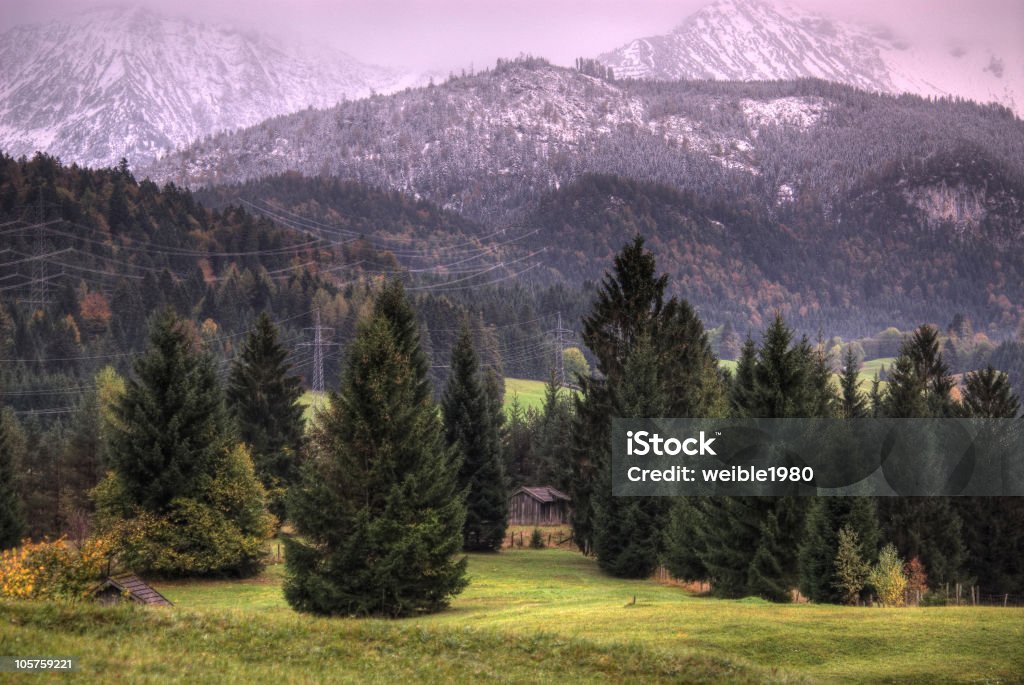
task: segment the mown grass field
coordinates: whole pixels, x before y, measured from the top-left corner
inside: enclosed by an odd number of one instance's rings
[[[0,603],[0,654],[82,656],[80,679],[89,682],[313,682],[470,682],[488,680],[507,682],[973,682],[1008,683],[1024,681],[1024,613],[1018,609],[982,608],[873,609],[802,605],[774,605],[755,599],[728,601],[690,595],[676,586],[608,578],[599,572],[595,562],[569,550],[514,550],[495,555],[470,555],[471,586],[444,613],[395,621],[375,619],[321,619],[293,613],[281,594],[282,566],[274,566],[252,580],[156,583],[176,605],[173,609],[105,610],[89,605],[70,608],[24,603]]]

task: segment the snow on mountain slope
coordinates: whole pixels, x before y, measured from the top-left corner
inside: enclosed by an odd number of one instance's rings
[[[1024,65],[1019,55],[997,55],[991,48],[908,43],[887,31],[839,21],[788,5],[760,0],[718,0],[689,16],[670,34],[638,39],[597,58],[612,69],[617,77],[665,80],[687,79],[739,80],[743,81],[803,78],[820,78],[878,92],[909,92],[930,96],[959,96],[982,102],[997,102],[1019,112],[1024,105]]]
[[[124,155],[135,165],[146,162],[217,131],[253,125],[266,118],[310,107],[325,107],[341,100],[413,85],[409,75],[385,68],[365,65],[342,53],[325,54],[257,35],[162,16],[140,8],[102,8],[54,23],[13,28],[0,38],[0,150],[16,156],[40,150],[83,165],[111,165]]]

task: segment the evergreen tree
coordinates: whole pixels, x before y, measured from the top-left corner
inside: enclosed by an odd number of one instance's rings
[[[761,525],[758,544],[748,569],[747,588],[751,594],[776,602],[783,602],[789,599],[789,585],[786,581],[787,575],[780,560],[785,558],[785,550],[780,549],[780,528],[775,512],[770,510]]]
[[[737,363],[736,371],[730,387],[730,400],[732,413],[739,417],[748,416],[749,408],[756,406],[756,389],[755,371],[757,363],[757,346],[752,337],[748,336],[742,345]]]
[[[883,403],[884,415],[893,418],[921,418],[951,416],[954,408],[951,396],[953,381],[940,351],[937,330],[930,326],[922,326],[915,331],[912,337],[904,342],[890,372],[888,385]]]
[[[261,568],[272,519],[265,509],[265,493],[255,476],[249,452],[236,444],[211,356],[196,350],[189,325],[168,308],[159,312],[152,322],[149,348],[134,364],[135,377],[129,380],[116,405],[115,420],[111,425],[110,465],[112,472],[95,491],[100,526],[112,533],[125,559],[138,571],[181,576],[193,575],[252,574]]]
[[[798,551],[803,532],[807,499],[796,497],[730,497],[706,507],[700,548],[702,559],[716,594],[733,597],[754,594],[781,600],[789,597],[788,588],[797,585],[799,578]],[[777,314],[766,330],[760,347],[749,338],[742,349],[731,391],[732,412],[741,417],[788,418],[793,417],[826,417],[832,415],[835,399],[825,356],[803,339],[794,343],[793,332]]]
[[[709,574],[703,560],[707,553],[703,543],[705,498],[679,497],[674,498],[670,506],[670,517],[665,542],[664,564],[671,575],[675,578],[687,581],[697,581],[707,579]]]
[[[229,410],[235,420],[242,440],[250,447],[257,475],[271,496],[271,510],[281,519],[285,516],[283,492],[294,480],[304,431],[303,408],[299,402],[302,392],[300,378],[288,374],[290,367],[285,361],[288,353],[278,340],[277,330],[265,312],[260,314],[240,353],[233,363],[226,391]]]
[[[598,503],[595,497],[610,497],[610,483],[605,481],[610,461],[610,425],[612,416],[721,416],[727,409],[724,388],[701,321],[687,302],[665,297],[667,277],[657,276],[654,256],[644,248],[644,240],[638,236],[615,257],[613,270],[605,275],[590,314],[583,321],[583,340],[596,357],[597,374],[581,380],[581,391],[576,400],[576,414],[573,426],[572,523],[576,541],[585,551],[595,550],[603,566],[612,572],[634,574],[657,563],[663,538],[646,529],[649,525],[661,530],[667,522],[667,508],[661,507],[655,514],[644,508],[613,524],[610,512],[615,505]],[[597,531],[596,512],[603,507],[604,522],[618,526],[617,530]],[[635,537],[638,545],[622,547],[613,539]],[[641,563],[636,559],[641,549],[652,556]],[[633,364],[644,373],[626,373],[627,364]],[[606,554],[595,544],[600,534]],[[635,527],[628,531],[621,527],[628,524]]]
[[[967,553],[966,565],[968,573],[988,592],[1015,593],[1024,591],[1024,503],[1020,497],[958,497],[952,502],[963,523],[962,533]],[[1013,419],[1020,413],[1020,401],[1010,388],[1006,374],[989,367],[965,376],[961,413],[972,418]]]
[[[185,324],[168,307],[157,313],[151,328],[149,349],[134,364],[135,377],[128,380],[125,394],[117,407],[118,429],[112,435],[111,466],[117,473],[127,497],[148,511],[162,513],[176,496],[190,497],[200,492],[222,455],[230,447],[232,432],[212,360],[208,355],[196,352]]]
[[[839,603],[847,601],[839,584],[839,569],[836,565],[841,530],[848,529],[857,536],[861,556],[868,562],[873,561],[879,539],[877,510],[873,499],[864,497],[824,497],[813,499],[807,512],[804,534],[799,549],[799,575],[801,592],[812,601],[826,603]]]
[[[879,511],[884,537],[896,545],[897,549],[909,558],[918,557],[929,571],[929,579],[936,585],[962,580],[965,552],[962,536],[962,520],[948,497],[893,497],[879,499]],[[922,326],[902,344],[889,376],[889,383],[882,402],[883,415],[892,418],[931,418],[954,416],[957,410],[951,395],[953,381],[941,353],[937,331],[932,326]]]
[[[561,387],[552,370],[545,385],[544,399],[537,428],[535,452],[538,462],[538,483],[551,485],[566,492],[571,486],[571,465],[569,460],[572,419],[572,405],[568,392]]]
[[[105,473],[104,454],[102,443],[101,417],[97,390],[93,389],[85,393],[75,410],[69,433],[60,456],[61,488],[59,503],[60,524],[63,530],[69,531],[73,521],[81,522],[87,512],[91,511],[94,506],[88,494],[100,481]]]
[[[22,504],[16,487],[15,468],[15,451],[9,423],[14,417],[8,417],[0,406],[0,551],[17,546],[20,542],[25,531]]]
[[[840,382],[840,400],[839,413],[842,418],[862,418],[868,415],[868,405],[859,389],[859,364],[856,356],[852,348],[848,346],[843,366]]]
[[[441,401],[447,443],[454,449],[460,459],[459,486],[466,494],[466,516],[463,531],[463,549],[478,551],[496,551],[500,549],[508,523],[508,498],[498,436],[497,419],[486,388],[483,382],[470,330],[464,323],[452,352],[450,376]]]
[[[310,455],[303,469],[302,480],[289,494],[289,512],[300,536],[287,541],[285,598],[297,610],[323,614],[402,616],[441,609],[466,586],[466,560],[455,558],[462,546],[466,508],[457,484],[459,460],[445,444],[443,423],[429,393],[427,369],[412,314],[399,283],[390,283],[378,297],[371,316],[360,324],[348,352],[340,393],[334,393],[310,439]]]
[[[650,576],[658,565],[663,547],[663,530],[667,517],[667,503],[663,498],[649,497],[617,497],[612,494],[611,469],[605,468],[598,474],[593,497],[594,544],[599,566],[609,574],[619,577],[642,578]],[[638,339],[626,363],[624,376],[614,400],[615,415],[625,417],[653,417],[662,416],[667,403],[664,389],[659,386],[657,359],[649,340],[643,337]]]
[[[966,374],[964,381],[964,391],[962,395],[962,412],[965,416],[983,418],[1016,418],[1020,411],[1020,401],[1013,392],[1006,374],[989,366],[984,369]]]
[[[536,421],[536,412],[532,408],[524,409],[516,394],[512,395],[509,407],[503,443],[503,459],[511,488],[526,485],[537,484],[538,472],[535,456],[535,448],[534,425]]]

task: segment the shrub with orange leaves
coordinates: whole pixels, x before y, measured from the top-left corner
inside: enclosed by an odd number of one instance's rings
[[[53,599],[76,600],[84,598],[107,567],[111,545],[105,538],[95,537],[87,540],[78,548],[63,538],[53,541],[46,540],[36,543],[26,540],[20,547],[0,552],[0,598],[29,599]]]

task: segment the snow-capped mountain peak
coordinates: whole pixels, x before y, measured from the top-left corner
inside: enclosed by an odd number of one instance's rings
[[[717,0],[685,18],[671,33],[639,39],[597,57],[620,77],[665,80],[687,79],[746,80],[817,78],[844,83],[868,90],[893,93],[908,92],[931,96],[958,96],[982,102],[996,102],[1017,110],[1024,103],[1017,101],[1024,92],[1024,69],[983,45],[970,50],[942,45],[915,44],[887,30],[834,19],[793,5],[761,0]]]
[[[306,108],[329,106],[341,100],[402,88],[411,81],[408,75],[391,69],[366,65],[341,52],[317,51],[266,36],[162,15],[144,8],[102,7],[51,23],[12,28],[0,38],[0,150],[15,155],[32,155],[37,149],[61,157],[64,161],[90,165],[111,165],[124,155],[134,164],[146,162],[217,131],[253,125],[266,118]]]

